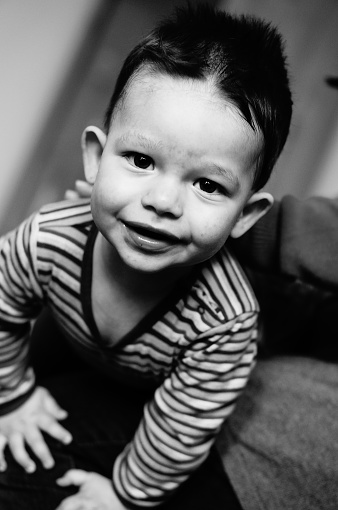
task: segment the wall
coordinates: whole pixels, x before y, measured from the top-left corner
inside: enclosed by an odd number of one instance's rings
[[[0,107],[1,115],[0,132],[2,152],[0,179],[0,223],[2,232],[15,225],[32,210],[38,207],[44,202],[60,198],[65,187],[71,185],[76,177],[82,175],[79,140],[82,129],[87,123],[98,122],[97,116],[101,116],[116,73],[122,59],[138,37],[150,28],[156,19],[182,0],[6,0],[0,1]],[[279,26],[286,39],[295,103],[295,112],[289,141],[279,162],[269,188],[277,198],[289,192],[302,198],[317,193],[332,195],[338,194],[338,91],[328,87],[324,80],[326,75],[338,75],[338,30],[338,0],[296,0],[208,0],[233,12],[255,14],[266,18]],[[100,38],[90,56],[87,50],[93,47],[88,36],[89,27],[103,4],[110,9],[105,22],[96,25]],[[82,74],[78,72],[79,60],[82,66]]]
[[[1,71],[0,90],[0,109],[1,115],[0,130],[1,152],[0,189],[0,218],[6,213],[10,201],[15,199],[13,194],[34,148],[50,113],[51,108],[58,96],[68,72],[72,65],[95,12],[99,5],[100,1],[86,0],[0,0],[0,67]]]
[[[316,195],[329,197],[333,198],[338,196],[338,113],[336,124],[331,136],[328,141],[327,149],[323,154],[322,160],[319,165],[320,170],[315,177],[309,189],[309,195]],[[338,90],[335,90],[336,94],[338,95]]]

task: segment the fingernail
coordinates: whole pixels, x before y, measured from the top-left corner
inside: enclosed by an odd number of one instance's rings
[[[28,464],[27,464],[26,468],[26,472],[29,473],[33,473],[35,471],[36,467],[34,463],[30,463]]]

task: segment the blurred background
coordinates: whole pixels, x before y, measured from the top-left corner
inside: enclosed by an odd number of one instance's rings
[[[82,164],[80,141],[82,131],[89,124],[102,125],[102,118],[122,62],[132,47],[161,17],[171,11],[173,6],[185,4],[183,0],[0,0],[0,113],[1,166],[0,171],[0,234],[13,227],[31,212],[45,203],[61,199],[66,188],[72,187],[75,180],[82,177]],[[294,100],[294,113],[290,137],[267,188],[278,198],[286,194],[293,194],[301,199],[316,194],[330,196],[338,196],[338,90],[327,85],[327,77],[338,77],[338,0],[209,0],[209,3],[231,12],[257,15],[277,25],[285,38]]]

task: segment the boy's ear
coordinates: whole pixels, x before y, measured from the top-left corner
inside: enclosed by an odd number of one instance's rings
[[[272,195],[266,192],[258,192],[254,193],[248,201],[237,221],[230,234],[232,238],[237,238],[241,236],[249,230],[260,218],[266,214],[273,204],[273,199]]]
[[[94,184],[98,170],[102,153],[106,142],[107,137],[105,133],[100,129],[94,126],[88,126],[84,131],[81,138],[81,143],[85,176],[86,180],[89,184]]]

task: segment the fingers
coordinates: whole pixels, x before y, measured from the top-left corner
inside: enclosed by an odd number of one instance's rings
[[[92,184],[90,184],[85,181],[81,180],[77,180],[75,183],[75,190],[71,189],[66,189],[64,197],[68,200],[73,200],[81,198],[90,198],[92,191]]]
[[[71,485],[80,486],[84,484],[88,479],[90,475],[90,473],[83,470],[77,469],[72,469],[67,472],[60,478],[56,481],[58,485],[63,486],[67,486]]]
[[[9,436],[8,441],[8,445],[10,449],[13,456],[17,463],[23,467],[27,473],[31,473],[35,471],[36,467],[35,463],[31,459],[28,454],[25,448],[24,439],[23,435],[19,432],[15,432]]]
[[[15,461],[27,471],[25,472],[32,473],[36,468],[35,460],[31,459],[29,452],[26,447],[28,445],[34,454],[41,463],[44,468],[48,469],[54,467],[54,461],[46,442],[42,432],[46,432],[55,439],[60,441],[65,444],[69,444],[72,440],[72,436],[57,420],[63,419],[67,417],[67,412],[59,406],[55,400],[45,388],[37,387],[29,399],[19,408],[5,416],[0,417],[0,471],[6,470],[6,463],[4,455],[4,451],[7,443]]]
[[[68,200],[74,200],[79,198],[79,196],[77,192],[73,190],[66,190],[64,196],[65,199]]]
[[[25,443],[27,443],[33,452],[40,461],[45,469],[49,469],[53,467],[55,463],[51,453],[41,432],[37,426],[31,426],[26,429],[24,433],[20,432],[13,432],[8,438],[8,445],[16,462],[24,468],[27,473],[31,473],[35,471],[36,465],[30,457],[26,450]],[[56,439],[68,444],[72,439],[70,433],[66,430],[57,422],[52,419],[46,417],[41,419],[40,428]],[[4,438],[2,449],[1,446],[1,435],[0,438],[0,471],[6,469],[6,464],[3,451],[6,444],[6,438]]]
[[[76,180],[75,185],[75,189],[80,197],[85,198],[89,198],[91,195],[93,187],[93,185],[85,181],[81,180]]]
[[[69,431],[64,428],[57,420],[65,419],[68,415],[67,411],[60,407],[56,400],[52,396],[48,391],[44,389],[43,398],[43,403],[44,413],[40,415],[39,419],[36,423],[39,428],[44,431],[48,433],[49,435],[65,444],[69,444],[72,440],[72,436]]]
[[[53,467],[55,463],[50,451],[39,429],[34,427],[27,430],[25,437],[27,443],[30,447],[36,456],[41,462],[45,469],[49,469]]]
[[[48,433],[50,436],[64,444],[68,444],[72,441],[72,437],[71,433],[67,430],[59,423],[52,418],[48,416],[43,416],[39,421],[38,425],[40,429]]]
[[[45,469],[49,469],[53,467],[55,463],[50,451],[42,434],[38,427],[32,426],[27,428],[24,434],[20,432],[15,432],[10,435],[8,439],[8,445],[16,462],[24,468],[26,472],[31,473],[35,471],[36,465],[30,457],[26,450],[25,443],[27,443],[33,452],[40,461]],[[46,420],[42,420],[41,429],[46,431],[53,437],[67,444],[72,440],[71,436],[68,431],[67,431],[56,422],[47,418]],[[5,443],[1,450],[1,439],[0,441],[0,471],[6,469],[6,465],[3,452],[6,442]],[[2,464],[4,469],[1,469]]]
[[[49,392],[46,389],[44,399],[44,407],[46,411],[58,420],[60,420],[65,419],[68,415],[67,411],[61,408],[59,405]]]
[[[63,500],[56,510],[84,510],[89,509],[94,507],[92,506],[90,507],[88,502],[82,497],[76,494],[76,495],[71,496]],[[97,506],[94,508],[98,508]]]
[[[83,470],[77,469],[71,469],[65,473],[62,477],[56,480],[56,483],[60,486],[64,487],[68,486],[73,485],[80,487],[87,481],[90,476],[90,473]],[[79,510],[89,508],[80,493],[79,493],[65,499],[56,510]]]

